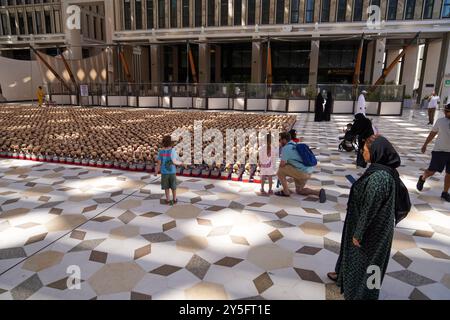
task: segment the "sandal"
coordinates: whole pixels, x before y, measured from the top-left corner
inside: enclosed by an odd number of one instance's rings
[[[178,199],[176,199],[172,201],[174,202],[172,203],[177,204],[178,203]]]
[[[279,191],[275,192],[276,197],[277,196],[284,197],[290,197],[290,195],[284,193],[284,191]]]
[[[337,280],[338,276],[336,273],[336,272],[329,272],[327,275],[328,278],[334,282],[338,281]]]

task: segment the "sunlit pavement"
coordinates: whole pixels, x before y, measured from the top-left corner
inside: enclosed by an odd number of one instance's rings
[[[342,128],[353,118],[349,115],[333,116],[331,123],[313,123],[313,115],[299,115],[296,127],[304,141],[314,147],[320,161],[310,186],[327,188],[328,202],[320,205],[316,198],[295,196],[291,198],[268,197],[259,195],[259,185],[236,182],[179,177],[179,204],[173,208],[160,203],[162,193],[158,179],[150,174],[4,159],[0,160],[0,299],[313,299],[341,299],[337,288],[326,278],[326,273],[333,270],[337,257],[350,186],[347,174],[357,178],[363,171],[354,167],[354,153],[344,153],[337,151]],[[401,177],[409,189],[414,206],[408,217],[397,226],[389,266],[381,291],[380,299],[450,299],[450,205],[440,199],[444,175],[438,175],[427,182],[422,193],[415,191],[416,179],[429,162],[431,147],[426,155],[420,154],[420,148],[430,129],[424,113],[416,112],[413,118],[408,110],[403,117],[374,117],[374,122],[383,135],[392,141],[402,157]],[[68,289],[68,285],[76,283],[73,279],[79,273],[82,280],[78,287]]]

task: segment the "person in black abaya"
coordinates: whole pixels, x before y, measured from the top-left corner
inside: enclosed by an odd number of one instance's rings
[[[364,159],[361,152],[364,148],[365,140],[374,135],[373,127],[371,120],[366,117],[361,113],[355,115],[354,123],[349,133],[349,134],[358,139],[358,145],[359,147],[357,151],[357,159],[356,163],[358,167],[366,168],[367,164]]]
[[[323,120],[329,122],[331,117],[331,114],[333,106],[334,101],[330,90],[327,93],[327,97],[325,105]]]
[[[315,122],[319,122],[323,121],[324,113],[323,107],[324,101],[322,94],[319,92],[316,99],[315,106]]]

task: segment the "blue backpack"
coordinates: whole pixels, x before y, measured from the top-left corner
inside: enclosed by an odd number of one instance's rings
[[[295,144],[295,148],[300,156],[302,160],[302,164],[307,167],[313,167],[317,166],[318,162],[316,157],[308,145],[301,143]]]

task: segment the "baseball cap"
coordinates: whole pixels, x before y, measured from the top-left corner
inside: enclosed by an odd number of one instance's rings
[[[366,94],[369,93],[365,90],[361,91],[362,94]]]

